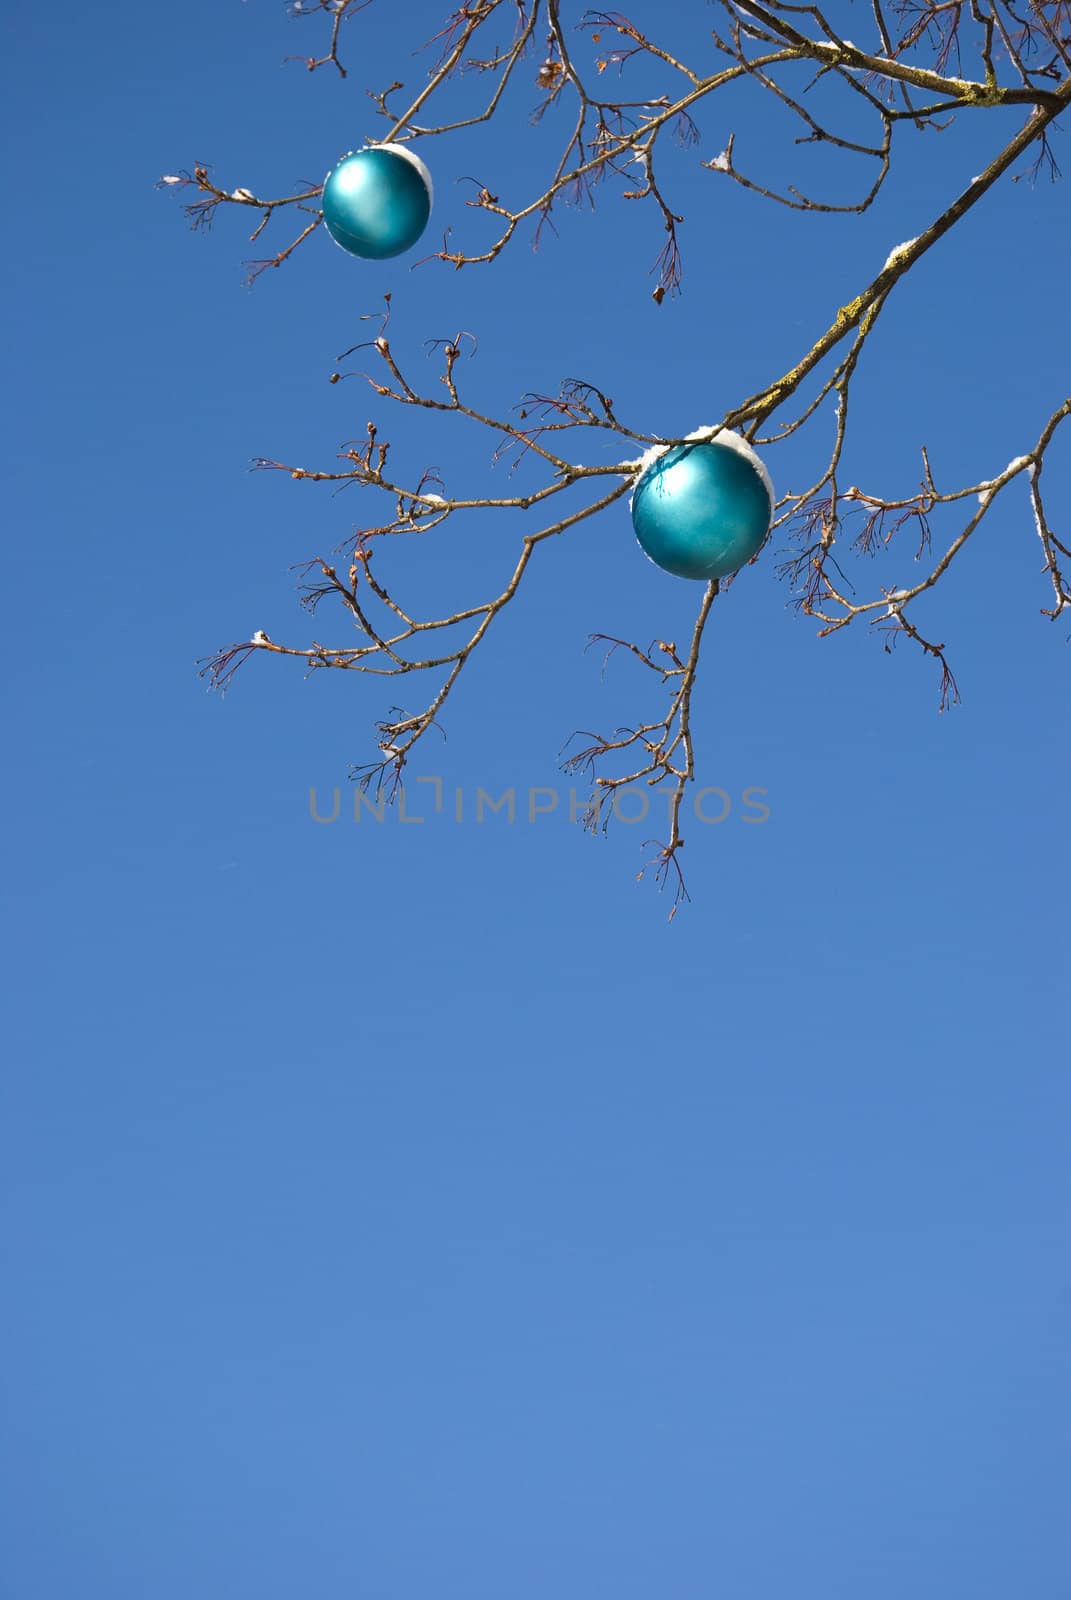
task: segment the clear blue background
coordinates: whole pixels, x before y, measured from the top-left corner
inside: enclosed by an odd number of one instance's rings
[[[740,164],[774,181],[855,182],[745,90],[705,111],[701,149],[663,157],[661,175],[684,221],[685,295],[656,309],[648,269],[662,242],[655,212],[606,188],[596,213],[564,210],[537,255],[525,234],[493,269],[355,263],[318,234],[281,270],[243,289],[244,212],[193,237],[159,175],[210,160],[221,183],[279,194],[381,129],[364,89],[422,77],[438,6],[376,4],[347,28],[348,80],[280,63],[324,36],[266,1],[192,0],[180,7],[16,8],[4,57],[9,417],[5,426],[8,1032],[3,1114],[4,1448],[0,1588],[5,1600],[186,1600],[189,1596],[495,1600],[547,1597],[932,1600],[1066,1597],[1069,1342],[1066,801],[1068,630],[1038,616],[1049,600],[1023,488],[1009,493],[917,620],[948,645],[965,703],[939,718],[934,663],[854,630],[819,643],[764,557],[715,609],[696,696],[700,777],[735,799],[725,823],[688,828],[689,907],[671,924],[643,866],[643,826],[595,842],[571,824],[556,752],[574,726],[610,727],[658,704],[642,670],[582,653],[588,632],[684,638],[699,593],[644,561],[623,508],[544,548],[525,592],[473,660],[419,771],[465,791],[558,784],[560,810],[535,824],[349,821],[348,763],[367,758],[391,685],[256,659],[221,702],[196,679],[194,660],[259,628],[296,643],[349,638],[345,620],[299,612],[289,566],[343,541],[371,502],[246,469],[254,455],[325,467],[373,414],[404,464],[436,464],[455,493],[508,485],[483,436],[386,409],[329,371],[391,288],[396,348],[419,366],[422,338],[475,329],[470,393],[494,411],[574,373],[600,382],[636,426],[668,436],[711,421],[798,356],[899,241],[920,231],[1019,123],[980,113],[943,136],[908,134],[890,190],[865,218],[793,216],[701,169],[735,128]],[[895,292],[860,371],[848,480],[909,493],[926,442],[942,486],[988,476],[1030,446],[1067,385],[1067,189],[1006,182]],[[456,175],[531,199],[571,112],[530,127],[537,51],[498,124],[419,146],[439,184],[430,240],[484,238]],[[491,593],[516,553],[518,519],[502,515],[445,538],[397,542],[383,568],[415,604]],[[804,487],[830,438],[824,423],[768,457],[779,490]],[[661,35],[709,62],[710,9],[660,8]],[[1064,438],[1048,466],[1054,521],[1067,535],[1071,480]],[[309,790],[338,786],[347,808],[335,825],[309,819]],[[911,582],[907,544],[856,582]],[[748,785],[768,790],[769,821],[747,826],[735,801]],[[267,232],[265,254],[290,240],[285,217]],[[579,459],[618,459],[601,441]]]

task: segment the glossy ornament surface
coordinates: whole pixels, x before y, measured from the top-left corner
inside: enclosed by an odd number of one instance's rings
[[[425,164],[404,145],[387,144],[367,147],[345,156],[325,178],[322,197],[323,218],[329,234],[346,252],[365,259],[386,259],[405,252],[417,242],[429,221],[433,195],[431,176]]]
[[[654,563],[676,576],[706,581],[728,575],[745,565],[759,550],[769,529],[774,505],[773,489],[766,469],[746,440],[724,428],[712,439],[713,428],[701,430],[682,445],[652,453],[633,494],[631,504],[633,523],[640,545]]]

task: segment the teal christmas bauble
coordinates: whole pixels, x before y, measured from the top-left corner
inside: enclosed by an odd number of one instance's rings
[[[702,436],[660,453],[643,471],[631,500],[632,520],[640,545],[654,563],[676,576],[707,581],[734,573],[755,555],[766,537],[772,518],[774,495],[768,473],[745,439],[724,429],[713,440],[706,436],[713,430],[702,430]]]
[[[361,258],[377,260],[393,257],[410,249],[422,235],[430,216],[433,194],[431,175],[423,162],[404,145],[384,144],[349,153],[328,174],[323,185],[322,208],[325,225],[332,238],[346,251]]]

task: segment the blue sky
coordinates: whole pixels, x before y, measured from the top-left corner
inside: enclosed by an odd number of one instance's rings
[[[371,682],[254,660],[224,700],[206,694],[195,660],[253,631],[304,639],[289,566],[345,539],[357,500],[247,469],[255,455],[324,467],[373,413],[405,462],[437,465],[451,489],[496,486],[483,437],[372,409],[357,384],[326,379],[389,289],[398,349],[468,326],[481,338],[469,381],[491,409],[574,373],[600,382],[639,426],[671,436],[708,422],[781,369],[998,148],[990,116],[913,143],[882,202],[863,218],[793,217],[701,170],[733,128],[771,175],[787,173],[782,126],[738,94],[663,174],[684,221],[684,295],[655,308],[648,269],[662,243],[654,217],[607,191],[595,213],[566,212],[538,255],[525,237],[492,269],[355,262],[318,235],[283,269],[243,288],[244,235],[233,217],[194,237],[157,177],[208,160],[223,183],[281,192],[380,130],[363,90],[423,72],[411,49],[436,29],[436,5],[374,6],[350,27],[348,80],[280,64],[314,37],[267,0],[179,6],[16,10],[5,60],[8,333],[6,706],[13,759],[4,795],[10,1012],[4,1095],[3,1600],[186,1600],[186,1596],[705,1599],[1064,1596],[1069,1338],[1066,832],[1068,631],[1038,616],[1047,603],[1028,504],[1010,494],[923,615],[950,650],[964,704],[939,717],[933,664],[859,634],[817,641],[764,556],[716,610],[696,696],[699,778],[735,800],[723,825],[692,825],[685,851],[693,902],[674,922],[641,870],[643,827],[592,840],[571,824],[556,755],[569,731],[634,715],[647,686],[623,661],[601,678],[587,635],[682,636],[698,592],[645,562],[623,507],[547,548],[526,594],[466,670],[446,730],[416,769],[453,792],[558,786],[559,811],[537,821],[312,822],[308,790],[344,789],[390,700]],[[855,411],[854,478],[909,491],[924,442],[947,483],[993,474],[1031,444],[1066,390],[1067,189],[1006,182],[898,288],[872,341]],[[420,145],[437,178],[434,230],[476,228],[456,175],[531,194],[564,124],[527,122],[538,91],[527,81],[498,126]],[[451,543],[398,542],[391,570],[414,596],[485,588],[514,550],[515,527],[479,524]],[[827,439],[819,429],[768,458],[779,490],[800,485]],[[1071,500],[1066,439],[1047,467],[1058,527]],[[747,786],[767,790],[768,822],[746,826],[735,802]],[[682,6],[661,14],[699,41],[711,15]]]

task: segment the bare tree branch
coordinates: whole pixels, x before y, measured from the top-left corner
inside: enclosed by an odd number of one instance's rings
[[[894,246],[880,270],[813,335],[797,361],[730,407],[710,432],[733,428],[764,450],[829,421],[809,487],[782,495],[769,540],[789,539],[778,560],[801,612],[817,620],[821,637],[863,620],[891,651],[903,637],[938,664],[940,709],[960,699],[944,642],[917,614],[1006,493],[1018,488],[1038,539],[1051,619],[1071,612],[1069,535],[1044,497],[1044,468],[1071,402],[1052,398],[1033,445],[984,483],[939,489],[929,447],[921,447],[922,477],[907,493],[845,482],[852,395],[870,335],[901,281],[1006,177],[1058,175],[1049,135],[1071,100],[1071,0],[870,0],[871,49],[843,38],[817,5],[717,0],[719,70],[686,60],[672,43],[673,13],[662,13],[666,36],[656,38],[619,10],[596,9],[565,18],[560,0],[465,0],[428,42],[426,79],[399,110],[400,81],[371,94],[373,114],[388,125],[386,140],[442,139],[501,117],[542,32],[545,54],[533,67],[534,121],[559,104],[573,106],[563,145],[536,195],[503,198],[475,175],[467,207],[494,219],[489,243],[443,245],[430,256],[458,269],[496,261],[526,227],[539,239],[560,200],[591,200],[607,184],[658,224],[655,301],[682,291],[685,264],[671,178],[683,158],[779,206],[818,213],[864,213],[893,176],[899,141],[913,132],[933,137],[960,114],[994,113],[992,155],[979,175],[950,199],[916,238]],[[393,708],[377,723],[379,756],[356,770],[358,782],[394,794],[413,749],[440,721],[464,668],[517,593],[540,546],[622,501],[639,480],[648,450],[680,444],[623,419],[600,381],[566,376],[556,392],[530,391],[495,415],[469,402],[461,376],[476,339],[465,331],[425,342],[438,367],[430,388],[388,335],[389,295],[376,334],[345,351],[331,381],[364,381],[379,400],[415,412],[459,417],[486,437],[490,459],[537,472],[537,486],[491,497],[475,487],[446,486],[431,467],[412,483],[391,467],[391,444],[370,420],[363,439],[343,445],[334,464],[308,468],[265,459],[255,464],[298,480],[361,488],[377,508],[333,554],[302,563],[302,603],[309,614],[336,607],[353,635],[343,643],[278,643],[262,633],[221,650],[202,665],[211,682],[223,689],[255,654],[294,657],[309,673],[323,668],[428,681],[418,710]],[[693,702],[704,636],[716,599],[726,604],[735,578],[704,586],[688,646],[657,638],[649,647],[595,631],[605,662],[632,660],[659,704],[609,732],[577,732],[564,747],[563,766],[591,781],[587,826],[604,830],[626,785],[642,784],[667,795],[667,834],[654,842],[657,881],[684,901],[682,804],[696,772]],[[379,555],[395,537],[448,537],[456,517],[491,517],[501,568],[489,594],[451,598],[436,616],[418,616],[381,576]],[[705,123],[730,85],[788,113],[799,129],[795,143],[836,152],[855,186],[849,199],[769,180],[740,166],[740,139],[724,133],[704,157]],[[182,194],[191,225],[208,228],[222,205],[256,211],[255,241],[277,213],[293,206],[310,218],[274,256],[251,264],[251,276],[287,260],[318,227],[320,186],[304,181],[275,199],[221,186],[201,162],[160,182]],[[327,29],[322,53],[303,58],[310,71],[329,64],[345,77],[339,42],[370,0],[295,0],[291,14]],[[462,74],[478,85],[471,112],[435,121],[438,92]],[[596,467],[577,461],[578,434],[619,439],[622,459]],[[901,552],[918,570],[911,584],[866,584],[868,561],[897,561]],[[873,125],[873,137],[859,136],[859,113]],[[623,85],[642,78],[628,99]]]

